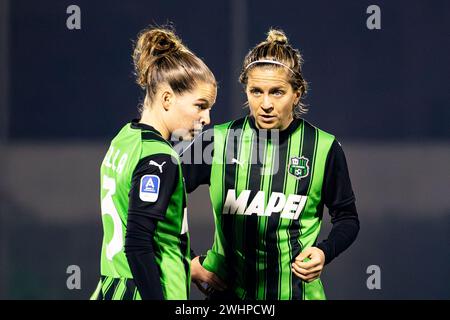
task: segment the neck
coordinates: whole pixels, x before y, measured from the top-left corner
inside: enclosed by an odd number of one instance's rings
[[[294,120],[293,116],[290,116],[290,118],[286,124],[281,128],[280,127],[280,131],[286,130]]]
[[[170,136],[170,133],[166,126],[164,121],[161,116],[161,115],[156,108],[157,107],[148,107],[144,106],[144,109],[141,118],[139,122],[144,124],[149,125],[156,129],[161,134],[164,139],[169,140]]]

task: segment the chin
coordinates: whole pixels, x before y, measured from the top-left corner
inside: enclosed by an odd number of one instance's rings
[[[183,136],[183,141],[189,141],[193,140],[195,135],[193,134],[195,133],[190,133]]]

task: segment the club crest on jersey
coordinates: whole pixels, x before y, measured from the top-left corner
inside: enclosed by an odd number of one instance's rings
[[[147,202],[156,202],[158,198],[160,187],[160,179],[158,176],[154,175],[145,175],[141,177],[140,185],[140,189],[139,196],[142,201]]]
[[[289,173],[296,177],[298,179],[300,179],[308,176],[309,172],[309,164],[308,166],[309,161],[310,160],[303,156],[299,157],[292,157],[290,160],[289,169]]]

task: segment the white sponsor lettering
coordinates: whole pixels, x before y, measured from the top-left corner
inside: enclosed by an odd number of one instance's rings
[[[250,204],[248,204],[251,192],[250,190],[243,190],[237,198],[235,189],[229,189],[225,201],[222,212],[224,214],[231,214],[250,215],[255,214],[259,216],[270,216],[274,213],[281,213],[280,217],[288,219],[297,219],[302,211],[306,203],[308,197],[303,195],[291,194],[286,198],[285,194],[277,192],[272,192],[268,201],[267,206],[265,206],[265,202],[266,196],[264,191],[258,191],[258,192],[253,199]]]

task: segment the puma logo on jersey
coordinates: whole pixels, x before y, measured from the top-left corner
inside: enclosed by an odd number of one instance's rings
[[[233,158],[232,161],[233,164],[239,164],[237,165],[242,166],[243,164],[243,162],[238,160],[235,158]]]
[[[159,164],[153,160],[152,159],[149,163],[149,165],[153,165],[158,167],[160,171],[161,174],[163,171],[162,169],[163,165],[167,162],[163,162],[162,164]]]
[[[308,196],[293,194],[288,195],[287,200],[285,194],[277,192],[272,192],[265,208],[266,196],[265,191],[258,191],[258,192],[253,199],[250,204],[248,204],[251,190],[243,190],[236,199],[236,191],[233,189],[229,189],[227,194],[222,213],[225,214],[232,214],[249,215],[256,214],[259,216],[270,216],[274,213],[281,213],[280,217],[283,218],[297,220],[306,203]]]

